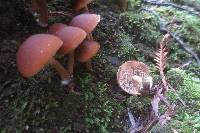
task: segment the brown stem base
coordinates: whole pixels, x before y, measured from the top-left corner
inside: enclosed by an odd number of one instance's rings
[[[89,61],[85,62],[85,66],[86,68],[89,72],[93,72],[91,61],[91,58]]]
[[[73,51],[69,53],[68,57],[67,70],[69,71],[70,75],[73,75],[74,67],[74,57],[75,59],[74,55],[74,51]]]
[[[72,77],[69,72],[69,71],[66,70],[58,61],[53,58],[49,61],[49,63],[57,72],[60,76],[62,80],[62,82],[61,80],[62,85],[67,85],[71,82],[72,78]]]

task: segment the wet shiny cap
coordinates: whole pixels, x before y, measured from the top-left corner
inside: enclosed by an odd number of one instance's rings
[[[47,34],[35,34],[37,35],[33,35],[26,39],[19,48],[17,52],[17,66],[20,73],[25,77],[30,77],[39,72],[49,61],[56,53],[63,43],[59,38],[53,35]]]

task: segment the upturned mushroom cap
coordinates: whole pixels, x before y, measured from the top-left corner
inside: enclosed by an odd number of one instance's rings
[[[50,34],[54,34],[58,32],[60,30],[67,26],[66,24],[60,23],[54,23],[56,24],[52,24],[49,28],[49,32]]]
[[[73,8],[75,11],[79,11],[80,10],[92,2],[92,0],[75,0],[73,4]]]
[[[76,50],[76,54],[74,55],[76,55],[76,59],[80,62],[85,62],[92,58],[92,57],[96,55],[100,47],[100,44],[99,43],[95,41],[85,40],[84,42],[80,44]]]
[[[37,73],[38,72],[43,68],[45,64],[47,64],[50,59],[54,56],[63,43],[59,38],[53,35],[45,34],[35,34],[37,35],[33,35],[26,39],[19,48],[17,54],[17,66],[20,73],[25,77],[30,77]]]
[[[100,21],[100,15],[92,14],[81,14],[79,15],[74,17],[71,21],[69,25],[81,28],[82,29],[88,33],[91,33]]]
[[[63,42],[63,44],[59,51],[62,54],[66,54],[78,47],[78,44],[79,46],[81,42],[85,39],[86,35],[87,35],[85,31],[77,27],[67,26],[65,27],[64,27],[58,31],[54,33],[53,34],[59,37]]]
[[[119,67],[117,74],[117,78],[119,86],[126,92],[132,95],[140,95],[140,92],[143,88],[144,87],[146,87],[146,82],[147,83],[149,84],[148,88],[144,88],[145,89],[150,89],[152,84],[152,79],[150,75],[149,74],[149,70],[148,66],[141,62],[137,61],[127,61]],[[145,86],[143,86],[144,84]]]

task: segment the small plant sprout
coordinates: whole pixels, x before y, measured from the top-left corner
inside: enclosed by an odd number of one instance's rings
[[[149,69],[148,66],[141,62],[137,61],[127,61],[119,67],[117,74],[117,80],[119,85],[123,90],[129,94],[134,95],[142,95],[142,92],[145,90],[149,91],[152,86],[153,82],[152,78],[149,73]]]
[[[53,68],[55,68],[58,73],[60,76],[64,85],[68,82],[70,75],[70,73],[55,59],[53,57],[63,44],[63,42],[57,37],[53,35],[47,34],[35,34],[37,35],[33,35],[26,39],[19,48],[17,54],[17,66],[19,71],[22,75],[23,76],[27,78],[32,76],[39,72],[46,64],[50,64]]]

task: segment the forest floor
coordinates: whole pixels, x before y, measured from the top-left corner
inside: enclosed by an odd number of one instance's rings
[[[117,5],[107,1],[95,2],[89,6],[90,12],[101,15],[101,21],[97,27],[93,34],[95,39],[100,42],[101,48],[99,52],[92,62],[93,72],[87,72],[83,65],[78,63],[75,67],[75,79],[77,86],[80,90],[80,95],[65,91],[67,87],[61,86],[59,77],[56,73],[50,66],[46,66],[43,70],[33,77],[28,79],[23,78],[17,70],[16,61],[16,52],[22,42],[31,35],[39,33],[47,33],[47,28],[42,28],[38,26],[33,17],[27,10],[28,6],[24,3],[16,2],[14,8],[10,8],[10,3],[5,1],[1,10],[6,13],[0,16],[2,20],[0,34],[0,132],[61,132],[129,132],[130,124],[127,112],[127,107],[131,110],[138,123],[145,123],[144,118],[148,115],[148,111],[150,107],[150,102],[149,98],[130,96],[124,96],[117,85],[116,74],[118,67],[124,62],[130,60],[138,60],[143,62],[150,66],[155,85],[158,81],[159,73],[156,69],[153,58],[155,52],[159,46],[159,42],[163,34],[159,31],[158,24],[154,17],[150,14],[146,12],[132,9],[140,8],[141,4],[132,3],[128,11],[122,12]],[[169,59],[166,71],[167,77],[169,81],[177,90],[177,92],[186,103],[187,107],[182,106],[173,93],[169,93],[169,98],[171,102],[176,103],[177,107],[177,114],[173,119],[169,126],[164,128],[163,132],[172,132],[172,129],[182,132],[200,131],[200,110],[200,71],[198,66],[192,56],[181,49],[177,43],[172,43],[170,47]],[[177,26],[182,36],[183,40],[187,42],[194,48],[198,55],[200,55],[200,40],[198,35],[200,35],[200,18],[169,7],[160,7],[152,6],[162,17],[169,21],[175,16],[183,21],[182,26]],[[49,4],[49,10],[56,11],[70,11],[71,5],[66,1],[59,0]],[[54,16],[49,19],[50,24],[57,22],[67,23],[72,18],[69,16]],[[66,67],[67,58],[63,56],[55,56]]]

